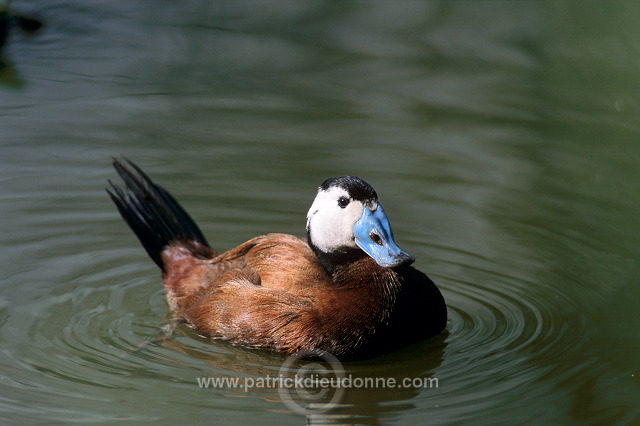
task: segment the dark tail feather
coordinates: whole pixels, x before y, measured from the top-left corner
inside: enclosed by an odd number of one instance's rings
[[[188,248],[198,258],[211,258],[215,253],[211,248],[200,230],[194,221],[170,194],[151,180],[139,167],[126,159],[120,160],[114,158],[113,165],[127,187],[122,189],[109,180],[111,190],[106,189],[121,215],[137,236],[148,254],[159,267],[163,268],[161,253],[170,243],[177,243]]]

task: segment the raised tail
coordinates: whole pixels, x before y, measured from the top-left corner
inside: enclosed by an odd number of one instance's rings
[[[125,184],[126,188],[122,189],[109,180],[110,187],[107,191],[124,219],[136,235],[151,258],[160,268],[164,270],[162,251],[171,244],[179,245],[185,247],[196,257],[205,259],[213,257],[215,253],[211,248],[199,228],[194,221],[171,195],[161,187],[157,185],[135,164],[125,159],[119,160],[114,158],[113,165]]]

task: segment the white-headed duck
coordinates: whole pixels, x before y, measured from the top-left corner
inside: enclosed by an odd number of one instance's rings
[[[177,318],[185,320],[200,335],[248,347],[291,353],[311,349],[325,350],[337,356],[377,352],[440,333],[445,328],[447,316],[445,302],[439,290],[425,274],[410,266],[414,259],[396,245],[389,222],[375,191],[369,184],[352,175],[328,179],[319,188],[315,199],[307,215],[307,240],[290,235],[273,233],[254,238],[222,254],[212,249],[196,224],[172,196],[153,182],[132,162],[114,159],[114,166],[126,185],[124,190],[111,183],[109,194],[123,217],[135,233],[150,256],[161,269],[168,303]]]

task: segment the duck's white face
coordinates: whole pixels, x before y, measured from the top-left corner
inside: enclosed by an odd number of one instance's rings
[[[320,189],[307,215],[307,227],[311,240],[317,248],[326,253],[347,249],[353,249],[358,248],[355,242],[354,227],[357,221],[361,218],[364,206],[361,202],[352,200],[347,190],[334,186],[326,190]]]
[[[327,180],[319,189],[316,197],[307,215],[307,229],[311,244],[324,253],[343,252],[354,249],[360,249],[375,260],[378,264],[384,267],[393,267],[413,262],[413,258],[397,246],[394,240],[390,225],[382,206],[377,199],[375,192],[367,183],[358,178],[349,176]]]

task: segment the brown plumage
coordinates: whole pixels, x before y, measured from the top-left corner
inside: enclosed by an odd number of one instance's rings
[[[404,252],[392,252],[395,247],[389,227],[387,236],[381,228],[367,229],[372,241],[366,241],[375,249],[390,249],[375,260],[352,241],[329,251],[322,251],[312,238],[316,233],[326,239],[322,230],[314,231],[315,221],[322,223],[318,211],[332,209],[338,214],[349,212],[342,204],[352,202],[354,213],[384,214],[374,191],[363,181],[341,180],[323,184],[315,201],[329,193],[349,194],[347,202],[342,195],[338,207],[325,207],[324,201],[314,203],[308,217],[308,241],[286,234],[269,234],[254,238],[220,255],[210,247],[195,223],[169,194],[150,180],[138,167],[129,162],[114,160],[114,165],[128,188],[124,191],[112,184],[109,193],[124,218],[134,231],[153,260],[161,267],[169,306],[176,316],[183,319],[201,335],[243,346],[293,353],[307,349],[322,349],[337,355],[378,352],[441,332],[446,324],[446,308],[439,290],[427,276],[408,265],[413,259]],[[362,227],[361,221],[350,228]],[[387,268],[378,263],[394,265]]]

